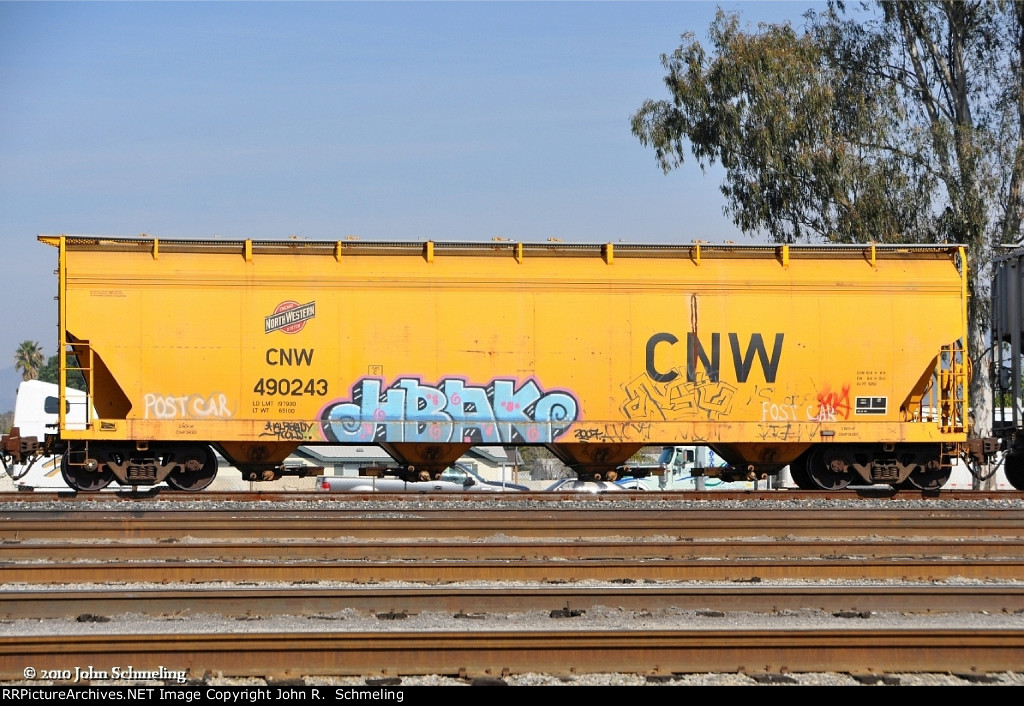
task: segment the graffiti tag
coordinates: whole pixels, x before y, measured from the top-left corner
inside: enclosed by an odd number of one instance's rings
[[[314,423],[306,422],[267,422],[263,430],[260,434],[261,437],[272,436],[279,440],[304,440],[311,437],[308,432],[315,427]]]
[[[514,379],[496,380],[485,386],[468,385],[463,379],[448,378],[435,385],[428,385],[416,378],[401,378],[385,389],[380,379],[364,378],[353,384],[351,399],[335,402],[325,407],[321,415],[322,430],[329,440],[340,442],[406,442],[410,441],[488,443],[549,443],[563,433],[579,417],[579,403],[572,394],[560,390],[544,391],[531,379],[516,387]]]
[[[668,382],[658,382],[646,372],[623,386],[627,397],[621,408],[626,417],[632,420],[648,420],[652,419],[671,421],[683,419],[719,419],[730,412],[737,388],[730,384],[714,380],[704,374],[697,374],[694,381],[685,381],[676,369]]]

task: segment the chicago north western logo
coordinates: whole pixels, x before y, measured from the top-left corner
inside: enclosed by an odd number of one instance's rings
[[[273,313],[265,318],[265,333],[270,333],[279,330],[289,334],[297,333],[304,327],[306,322],[315,317],[315,301],[300,305],[294,301],[285,301],[278,304]]]

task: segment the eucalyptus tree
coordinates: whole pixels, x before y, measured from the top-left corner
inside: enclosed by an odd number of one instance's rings
[[[724,167],[725,212],[745,234],[765,234],[776,242],[951,242],[965,245],[969,254],[969,354],[976,370],[971,382],[975,433],[987,436],[991,428],[990,359],[988,349],[990,263],[1000,246],[1022,240],[1024,165],[1024,3],[975,0],[866,2],[850,8],[832,1],[824,13],[808,12],[801,30],[787,23],[741,27],[740,17],[719,12],[709,29],[708,50],[688,32],[673,52],[662,56],[669,99],[646,100],[632,117],[632,131],[644,146],[652,147],[657,163],[667,174],[692,156],[703,170],[717,163]]]

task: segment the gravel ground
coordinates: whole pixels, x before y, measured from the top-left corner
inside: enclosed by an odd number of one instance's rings
[[[38,635],[167,634],[302,632],[388,632],[585,631],[726,630],[730,629],[785,630],[806,629],[844,631],[887,629],[945,629],[1024,630],[1024,614],[969,612],[942,613],[860,612],[835,614],[815,609],[785,610],[769,613],[664,609],[635,611],[614,607],[596,606],[583,611],[553,613],[549,610],[505,613],[454,614],[450,612],[430,611],[406,615],[379,615],[348,609],[334,613],[305,616],[276,615],[235,617],[216,614],[191,613],[187,615],[155,616],[128,613],[108,616],[83,616],[63,618],[0,620],[0,636]],[[116,591],[135,591],[144,588],[133,584],[117,584]],[[407,588],[407,585],[375,584],[375,588]],[[715,585],[707,584],[710,593]]]
[[[1024,510],[1024,501],[1014,492],[1011,497],[962,500],[921,497],[912,493],[894,497],[837,499],[801,498],[790,495],[780,499],[754,497],[740,500],[696,499],[682,492],[670,497],[646,498],[642,496],[617,497],[615,493],[604,494],[594,499],[581,496],[562,500],[517,498],[514,492],[470,500],[456,496],[451,500],[443,496],[402,498],[398,511],[394,503],[383,500],[348,500],[341,494],[326,495],[323,499],[283,501],[245,500],[214,501],[201,499],[200,495],[193,500],[139,499],[129,501],[112,498],[107,501],[92,497],[88,503],[63,500],[0,503],[0,512],[26,511],[107,510],[118,512],[135,511],[217,511],[250,510],[255,506],[264,510],[305,512],[323,510],[363,510],[377,518],[392,513],[399,517],[417,509],[451,510],[524,509],[618,510],[725,509],[750,509],[769,508],[792,509],[831,509],[849,508],[890,510],[918,508],[948,510]]]

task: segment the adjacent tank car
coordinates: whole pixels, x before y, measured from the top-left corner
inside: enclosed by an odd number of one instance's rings
[[[1022,395],[1024,388],[1022,377],[1022,362],[1024,358],[1024,249],[1015,249],[997,256],[993,264],[992,309],[992,332],[994,369],[992,378],[995,404],[993,431],[1006,451],[1003,457],[1004,472],[1009,483],[1018,489],[1024,490],[1024,417],[1022,413]]]
[[[60,235],[38,238],[57,250],[59,340],[87,381],[84,399],[63,391],[59,429],[39,442],[39,451],[63,454],[63,478],[76,490],[161,483],[189,492],[204,489],[218,470],[214,449],[250,480],[274,480],[289,472],[284,461],[301,444],[378,444],[397,462],[399,475],[418,480],[437,476],[473,445],[544,445],[583,479],[614,479],[623,463],[644,445],[706,444],[729,464],[714,471],[728,479],[772,477],[787,465],[800,487],[833,489],[869,482],[934,490],[948,479],[951,459],[967,440],[967,276],[964,248],[953,245],[829,246],[708,244],[660,245],[487,242],[360,242],[174,240]],[[31,442],[5,440],[5,454],[35,452]],[[84,405],[85,424],[68,424],[67,405]]]

